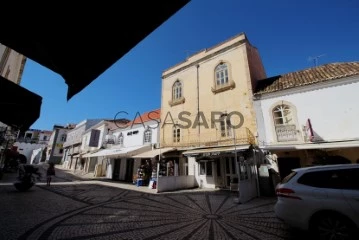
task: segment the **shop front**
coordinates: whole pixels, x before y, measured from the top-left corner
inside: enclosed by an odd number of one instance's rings
[[[285,144],[269,145],[261,148],[273,154],[278,165],[278,167],[281,180],[288,175],[293,169],[298,168],[318,165],[339,164],[345,164],[356,163],[359,158],[359,141],[341,141],[339,142],[322,142],[298,144]]]
[[[183,152],[183,154],[187,157],[189,161],[194,162],[194,175],[200,188],[217,189],[227,189],[233,191],[239,192],[240,201],[244,202],[258,195],[258,188],[257,167],[255,151],[250,145],[239,145],[235,146],[228,146],[207,148],[195,149]]]
[[[136,159],[137,165],[137,174],[134,176],[137,186],[147,186],[154,189],[157,189],[157,192],[161,190],[164,185],[168,185],[162,180],[169,178],[185,174],[180,169],[180,157],[176,154],[172,154],[177,150],[174,148],[159,148],[157,149],[153,149],[137,155],[132,157]]]
[[[116,148],[104,149],[92,154],[86,155],[88,157],[93,158],[97,157],[101,160],[96,164],[101,166],[101,172],[104,172],[104,166],[105,168],[105,176],[110,179],[115,180],[127,182],[132,182],[133,178],[136,173],[140,163],[133,158],[133,156],[144,152],[149,150],[151,146],[137,146],[133,147],[128,147]],[[95,172],[99,167],[95,167]]]

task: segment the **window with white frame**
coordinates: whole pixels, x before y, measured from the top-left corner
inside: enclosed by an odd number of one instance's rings
[[[295,141],[298,139],[297,132],[297,128],[296,123],[294,119],[294,115],[293,110],[291,106],[287,104],[280,104],[275,106],[272,110],[274,126],[277,139],[278,142]]]
[[[180,142],[181,135],[181,131],[179,130],[181,130],[178,125],[174,125],[173,128],[173,142]]]
[[[232,129],[231,125],[230,118],[226,117],[229,115],[225,114],[222,114],[220,120],[220,125],[221,137],[231,137],[232,135]]]
[[[121,132],[118,138],[118,144],[122,146],[123,146],[124,138],[123,134],[121,133],[123,132]]]
[[[152,132],[150,128],[149,128],[145,130],[144,133],[144,143],[151,143],[152,141],[151,142],[152,138]]]
[[[173,85],[172,89],[173,91],[172,99],[173,101],[180,100],[182,97],[182,84],[180,80],[177,80]]]
[[[215,82],[217,87],[220,87],[224,85],[227,85],[229,81],[228,67],[226,63],[220,63],[215,69]]]
[[[282,104],[284,105],[279,105],[274,108],[273,111],[273,116],[275,125],[284,125],[293,124],[293,120],[292,113],[290,106],[286,105]]]

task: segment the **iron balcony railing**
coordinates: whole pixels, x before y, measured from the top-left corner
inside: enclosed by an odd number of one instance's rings
[[[247,128],[234,129],[236,130],[229,131],[225,134],[223,134],[218,130],[210,133],[192,134],[187,134],[186,130],[182,130],[179,137],[175,136],[174,135],[173,131],[169,132],[162,132],[161,137],[161,147],[191,147],[214,146],[223,146],[237,144],[235,145],[246,144],[255,144],[256,140],[254,136],[251,131]]]

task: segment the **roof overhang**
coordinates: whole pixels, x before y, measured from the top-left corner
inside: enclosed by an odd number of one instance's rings
[[[87,157],[97,157],[116,158],[127,157],[131,157],[133,156],[149,150],[152,147],[150,146],[143,145],[141,146],[128,147],[118,148],[104,149],[95,153],[88,155],[85,156]]]
[[[0,42],[60,75],[64,78],[68,88],[67,98],[68,100],[86,87],[106,70],[190,1],[188,0],[174,0],[170,1],[125,1],[118,3],[114,1],[95,2],[86,2],[86,4],[75,4],[68,2],[53,1],[46,3],[41,2],[21,3],[17,1],[4,4],[3,9],[16,9],[16,21],[7,21],[2,26],[2,33],[0,37]],[[2,11],[2,19],[14,19],[14,11]]]
[[[321,149],[331,149],[346,148],[350,148],[359,147],[359,140],[354,140],[356,141],[351,141],[331,142],[322,142],[316,143],[296,144],[280,144],[274,145],[260,146],[261,149],[270,150],[284,150],[282,151],[291,150],[300,150]]]
[[[7,125],[18,129],[22,131],[25,131],[39,118],[40,114],[42,101],[42,97],[12,82],[7,79],[0,76],[0,110],[1,112],[0,117],[0,121]]]
[[[171,151],[175,151],[177,149],[173,148],[160,148],[158,149],[153,149],[137,155],[132,156],[132,158],[153,158],[155,157]]]

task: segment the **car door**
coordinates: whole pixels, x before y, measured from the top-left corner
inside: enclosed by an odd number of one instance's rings
[[[352,210],[356,212],[355,216],[356,216],[357,220],[355,221],[359,222],[359,168],[355,168],[351,169],[348,169],[342,170],[343,181],[342,185],[343,185],[342,189],[342,193],[349,206],[353,209]]]

